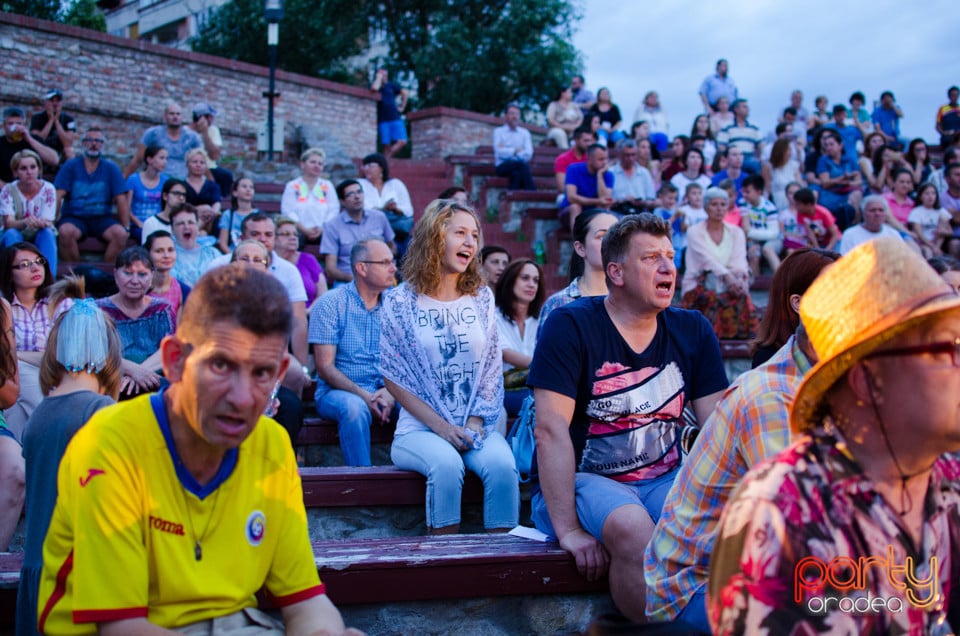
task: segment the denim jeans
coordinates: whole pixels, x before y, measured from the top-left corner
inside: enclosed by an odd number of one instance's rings
[[[316,411],[321,418],[337,421],[341,448],[345,465],[352,466],[371,466],[370,437],[370,428],[372,421],[372,415],[364,399],[351,392],[332,389],[316,399]]]
[[[43,228],[38,231],[33,241],[28,241],[33,243],[48,262],[52,276],[56,279],[57,275],[58,253],[57,254],[58,245],[56,236],[51,228]],[[10,228],[3,231],[3,246],[8,247],[16,243],[24,241],[23,235],[21,231],[17,229]]]
[[[485,529],[513,528],[517,525],[519,516],[519,478],[511,448],[502,435],[494,431],[488,433],[480,450],[471,450],[461,453],[448,442],[432,431],[415,431],[395,437],[391,449],[391,459],[397,467],[422,473],[427,479],[426,504],[427,527],[440,528],[460,523],[461,498],[465,467],[478,475],[483,483],[484,493],[483,517]]]

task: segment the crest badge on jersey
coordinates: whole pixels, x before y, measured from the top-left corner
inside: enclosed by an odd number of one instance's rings
[[[259,546],[262,542],[265,532],[266,521],[264,513],[258,510],[254,510],[248,517],[245,528],[245,533],[247,541],[254,547]]]

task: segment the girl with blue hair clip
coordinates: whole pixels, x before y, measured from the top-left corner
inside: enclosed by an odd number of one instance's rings
[[[101,311],[92,299],[78,300],[57,319],[49,335],[40,368],[40,383],[44,398],[27,421],[23,441],[23,453],[26,463],[26,487],[27,497],[24,559],[21,574],[16,616],[17,634],[37,634],[37,598],[42,567],[42,548],[57,498],[57,468],[70,440],[97,410],[115,403],[121,379],[122,345],[113,321]]]

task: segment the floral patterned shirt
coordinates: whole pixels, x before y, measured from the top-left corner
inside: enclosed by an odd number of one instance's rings
[[[848,450],[839,430],[826,418],[822,426],[748,473],[724,512],[711,564],[708,592],[708,615],[715,634],[953,634],[960,620],[960,456],[942,455],[934,465],[925,501],[924,520],[920,545],[916,546],[896,512],[877,491]]]

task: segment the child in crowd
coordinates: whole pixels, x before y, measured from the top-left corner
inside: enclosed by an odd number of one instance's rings
[[[792,200],[797,212],[797,220],[799,225],[806,229],[808,239],[810,247],[817,247],[828,250],[835,250],[841,238],[841,232],[832,213],[826,208],[817,204],[814,192],[808,188],[800,188],[793,193]]]
[[[685,228],[707,219],[707,215],[703,205],[703,189],[699,183],[690,183],[686,188],[684,200],[685,204],[679,208],[684,217]]]
[[[219,234],[216,247],[224,254],[230,253],[234,246],[238,243],[241,232],[241,224],[248,215],[260,211],[252,206],[255,193],[254,181],[249,177],[244,176],[237,179],[233,184],[231,200],[231,208],[221,215],[219,221]]]
[[[780,262],[779,254],[782,248],[782,243],[777,209],[771,202],[763,197],[765,182],[761,175],[752,175],[744,179],[742,186],[741,226],[747,236],[747,250],[748,260],[754,277],[760,274],[760,259],[761,253],[774,273],[779,266]]]
[[[778,215],[783,242],[783,246],[787,256],[800,249],[813,246],[813,241],[806,226],[800,223],[798,219],[798,213],[794,196],[801,186],[795,182],[786,185],[785,192],[788,203],[788,207],[780,210]]]
[[[672,244],[675,251],[675,263],[678,270],[682,268],[683,258],[683,251],[686,245],[686,240],[685,236],[686,228],[683,215],[677,204],[679,192],[678,188],[671,183],[665,181],[658,191],[658,197],[661,202],[661,206],[655,209],[653,213],[671,224],[673,230],[672,235]]]
[[[45,397],[28,420],[23,440],[26,474],[26,523],[24,556],[18,593],[16,619],[19,633],[36,633],[38,592],[42,565],[42,548],[57,498],[57,469],[70,440],[95,412],[115,402],[121,377],[121,343],[113,321],[104,314],[91,299],[77,300],[72,307],[58,318],[50,333],[40,367],[40,384]]]
[[[910,210],[908,218],[909,228],[919,243],[924,258],[942,255],[941,245],[945,239],[952,236],[952,231],[950,223],[951,214],[940,206],[938,191],[933,183],[928,182],[920,185],[916,192],[916,206]]]

